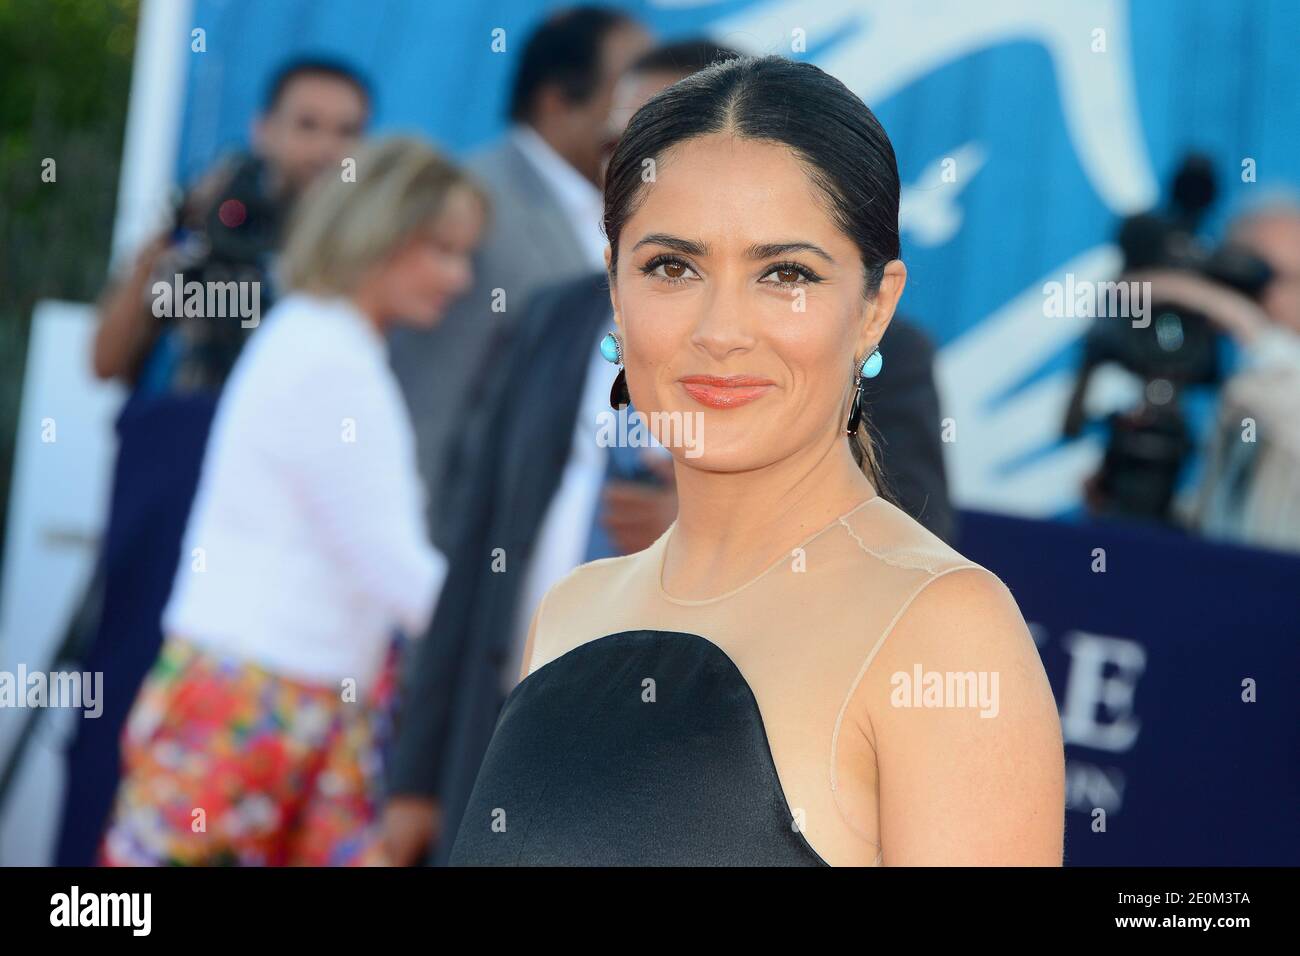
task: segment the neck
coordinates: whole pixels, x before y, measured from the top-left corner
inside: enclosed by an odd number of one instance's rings
[[[678,463],[675,468],[680,512],[664,560],[663,586],[670,594],[687,600],[712,597],[741,586],[810,536],[876,493],[854,461],[847,440],[839,433],[822,438],[815,450],[803,452],[755,470],[742,472],[709,472]]]
[[[376,296],[368,287],[364,286],[355,291],[349,298],[352,303],[365,318],[381,335],[386,334],[391,323],[390,319],[380,307]]]

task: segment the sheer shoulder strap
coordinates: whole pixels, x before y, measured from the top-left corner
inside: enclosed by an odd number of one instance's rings
[[[837,810],[845,823],[861,837],[879,847],[876,835],[868,833],[844,804],[840,764],[840,751],[850,705],[876,657],[916,599],[934,582],[952,573],[964,570],[988,571],[964,556],[891,504],[880,500],[874,508],[860,510],[844,517],[840,522],[848,537],[869,562],[879,562],[895,572],[889,576],[887,617],[879,614],[869,616],[875,623],[863,636],[863,654],[839,705],[830,740],[830,786]],[[875,751],[871,739],[864,734],[863,741]],[[886,597],[886,593],[875,593],[876,601]]]

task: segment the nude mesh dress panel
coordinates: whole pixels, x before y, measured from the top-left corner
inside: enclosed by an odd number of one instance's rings
[[[892,505],[878,497],[870,499],[815,534],[746,585],[723,596],[702,601],[682,601],[668,596],[661,587],[662,563],[672,527],[646,551],[581,566],[551,589],[539,609],[529,674],[587,642],[612,634],[646,628],[701,636],[721,649],[738,668],[756,698],[782,789],[806,840],[826,862],[835,865],[872,865],[880,861],[876,780],[843,772],[846,765],[875,767],[871,743],[856,722],[842,719],[851,695],[898,619],[925,586],[950,571],[977,567]]]

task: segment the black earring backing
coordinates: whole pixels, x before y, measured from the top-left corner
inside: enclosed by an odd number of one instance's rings
[[[630,395],[626,381],[625,370],[621,367],[612,384],[610,394],[610,406],[617,410],[621,410],[630,404]]]
[[[856,434],[862,419],[863,379],[860,374],[857,378],[856,390],[852,402],[846,430],[847,435],[852,436]]]

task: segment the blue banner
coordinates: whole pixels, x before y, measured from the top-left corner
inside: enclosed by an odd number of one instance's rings
[[[1080,526],[978,513],[963,514],[961,548],[970,558],[998,572],[1019,602],[1043,658],[1060,710],[1067,755],[1067,865],[1296,865],[1300,858],[1300,640],[1300,558],[1202,542],[1159,529],[1117,525]]]

